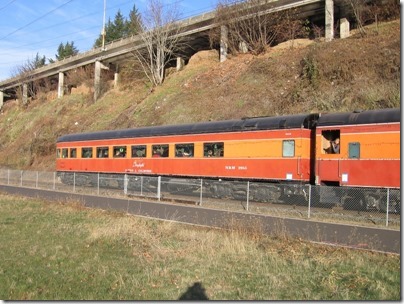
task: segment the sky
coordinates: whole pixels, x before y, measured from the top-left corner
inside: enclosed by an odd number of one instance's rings
[[[55,59],[59,43],[73,42],[80,53],[90,50],[99,36],[103,27],[104,3],[105,7],[106,23],[110,17],[112,22],[119,9],[124,18],[128,18],[130,10],[135,6],[140,14],[144,13],[150,0],[0,0],[0,81],[13,77],[17,74],[17,68],[34,59],[37,54],[41,57]],[[215,9],[218,2],[217,0],[159,0],[171,10],[174,6],[181,19],[192,17]]]

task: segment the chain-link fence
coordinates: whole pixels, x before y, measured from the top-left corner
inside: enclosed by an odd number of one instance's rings
[[[273,183],[203,179],[139,176],[124,174],[76,173],[63,173],[30,171],[0,170],[0,183],[9,185],[105,196],[141,197],[174,203],[185,203],[207,207],[234,211],[256,213],[284,217],[290,217],[351,224],[378,226],[387,226],[394,229],[400,229],[401,199],[401,189],[317,186],[304,184],[282,183]]]

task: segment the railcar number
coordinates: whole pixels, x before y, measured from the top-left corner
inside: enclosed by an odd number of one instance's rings
[[[240,170],[246,170],[249,168],[246,166],[237,166],[239,167],[233,166],[225,166],[225,169],[228,170],[237,170],[235,169]]]

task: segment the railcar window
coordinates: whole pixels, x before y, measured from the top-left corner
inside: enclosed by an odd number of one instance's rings
[[[71,148],[70,151],[70,158],[76,158],[77,156],[77,149],[75,148]]]
[[[62,155],[61,153],[62,158],[67,158],[68,156],[68,149],[67,148],[63,148],[62,151]]]
[[[138,146],[131,146],[132,152],[131,151],[132,158],[145,157],[146,157],[147,147],[146,145],[136,145]]]
[[[152,148],[152,157],[169,157],[169,146],[167,145],[153,145]]]
[[[322,143],[321,142],[322,147],[322,153],[325,154],[340,154],[340,130],[323,130],[322,133],[322,139],[321,137]]]
[[[295,140],[284,140],[283,143],[283,151],[282,153],[283,157],[294,157],[295,155]]]
[[[204,143],[204,157],[223,157],[224,155],[224,143],[222,142],[216,142],[214,143]]]
[[[97,147],[97,158],[108,158],[109,154],[108,147]]]
[[[126,157],[126,154],[127,150],[126,146],[116,146],[114,147],[113,148],[113,152],[114,158],[121,158]]]
[[[90,147],[85,147],[87,148],[82,148],[82,158],[92,158],[92,148]]]
[[[59,149],[56,150],[57,158],[60,158],[61,154],[61,150]]]
[[[351,142],[353,143],[349,143],[348,146],[349,159],[359,159],[360,157],[360,143],[358,142]]]
[[[178,157],[193,157],[194,155],[194,144],[176,144],[175,147],[175,156]]]

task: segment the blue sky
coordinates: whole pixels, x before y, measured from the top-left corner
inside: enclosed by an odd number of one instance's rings
[[[73,41],[80,53],[91,49],[102,30],[104,6],[104,0],[0,0],[0,81],[16,75],[16,67],[21,66],[29,60],[35,58],[36,54],[54,59],[59,44]],[[201,14],[215,9],[218,1],[214,0],[159,0],[166,5],[175,5],[182,19]],[[124,17],[127,17],[134,4],[140,13],[144,11],[149,0],[106,0],[106,21],[109,17],[112,21],[119,9]]]

